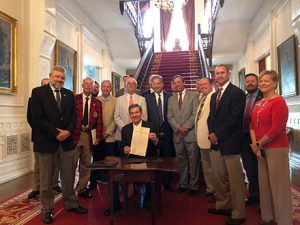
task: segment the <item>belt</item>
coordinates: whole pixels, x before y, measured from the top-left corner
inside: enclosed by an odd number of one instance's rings
[[[83,128],[82,127],[81,132],[88,133],[89,131],[89,129],[87,128]]]

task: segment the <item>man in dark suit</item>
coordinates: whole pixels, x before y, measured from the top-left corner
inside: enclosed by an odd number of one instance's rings
[[[147,147],[146,156],[146,157],[150,157],[157,156],[157,151],[158,139],[156,135],[156,131],[152,123],[142,120],[142,107],[137,104],[133,104],[129,106],[129,115],[131,119],[132,123],[130,123],[123,127],[121,131],[121,135],[122,137],[120,145],[126,155],[130,154],[131,150],[130,145],[131,147],[131,143],[134,127],[143,127],[150,128],[149,138]]]
[[[215,79],[219,84],[219,88],[218,92],[212,95],[210,105],[210,113],[208,119],[209,138],[211,142],[213,151],[211,155],[212,168],[215,181],[215,185],[216,201],[215,208],[210,208],[207,212],[214,214],[232,216],[226,221],[226,225],[237,225],[243,223],[245,220],[245,205],[244,194],[245,192],[244,177],[240,160],[242,141],[242,125],[245,102],[245,96],[243,91],[230,83],[230,73],[228,67],[225,65],[218,65],[215,70]]]
[[[35,143],[37,152],[39,152],[40,174],[40,196],[42,207],[42,218],[43,222],[48,224],[53,223],[53,217],[52,212],[54,205],[54,196],[52,190],[51,180],[52,176],[55,158],[59,158],[59,171],[61,172],[62,194],[66,210],[78,213],[87,213],[87,209],[80,206],[73,189],[73,182],[72,163],[74,155],[74,150],[73,139],[71,135],[76,125],[76,113],[73,94],[70,90],[63,88],[65,77],[65,71],[63,67],[56,66],[51,70],[49,84],[45,86],[34,88],[31,95],[32,117],[34,125],[37,129],[37,133],[35,137]]]
[[[169,93],[164,91],[163,90],[163,78],[159,75],[153,75],[151,81],[151,85],[154,92],[145,96],[147,105],[148,119],[154,126],[161,143],[159,148],[159,152],[161,157],[175,157],[175,151],[173,141],[173,134],[172,129],[169,124],[167,119],[168,105],[168,99],[173,95]],[[167,173],[164,179],[164,186],[167,191],[172,191],[171,180],[171,173]]]
[[[156,146],[160,144],[156,135],[154,126],[149,122],[142,120],[142,107],[137,104],[133,104],[129,106],[129,115],[132,122],[124,126],[121,131],[121,135],[120,148],[124,153],[125,155],[130,156],[135,156],[132,154],[131,143],[132,139],[133,131],[135,127],[143,127],[150,128],[150,132],[148,136],[148,143],[146,153],[146,157],[152,157],[157,156],[157,148]],[[113,204],[114,212],[118,212],[121,208],[121,204],[119,198],[119,186],[117,182],[115,182],[113,188],[114,201]],[[103,214],[109,216],[110,212],[110,209],[106,209]]]
[[[27,120],[29,124],[32,129],[32,136],[31,134],[33,144],[34,158],[34,185],[33,189],[28,195],[28,199],[31,199],[37,197],[40,193],[40,178],[39,159],[39,155],[36,151],[34,143],[35,136],[36,134],[36,130],[33,123],[32,119],[31,110],[31,99],[30,97],[28,101],[27,116]],[[59,173],[58,166],[54,167],[53,176],[53,191],[58,192],[56,193],[61,193],[61,188],[59,185]],[[41,86],[46,86],[49,82],[49,78],[43,78],[41,82]],[[57,161],[57,165],[58,165],[58,159]]]
[[[76,126],[73,132],[73,136],[75,149],[75,154],[73,164],[73,171],[75,177],[75,172],[79,161],[79,179],[77,187],[78,189],[78,196],[81,196],[85,198],[92,198],[92,195],[87,188],[90,176],[90,171],[85,168],[87,164],[91,164],[92,155],[92,151],[93,145],[97,145],[103,137],[103,130],[102,107],[102,103],[97,99],[91,95],[92,90],[93,86],[93,81],[89,76],[83,80],[82,86],[83,92],[75,96],[75,103],[77,115],[77,119]],[[92,133],[94,129],[95,134],[94,141],[92,138]]]
[[[244,168],[246,172],[247,177],[249,186],[249,196],[246,200],[246,205],[259,204],[259,193],[258,172],[258,168],[257,159],[256,155],[252,151],[250,146],[251,140],[249,132],[249,125],[251,118],[252,110],[255,102],[263,98],[263,94],[261,92],[258,88],[258,76],[252,73],[250,73],[245,75],[244,85],[247,92],[246,97],[246,101],[243,120],[243,124],[244,138],[243,146],[241,154],[242,159]]]

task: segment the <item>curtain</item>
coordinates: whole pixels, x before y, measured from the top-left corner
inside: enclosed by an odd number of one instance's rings
[[[183,16],[186,30],[189,44],[189,50],[195,50],[195,19],[194,4],[194,0],[189,0],[187,4],[182,8],[183,12]]]
[[[170,28],[171,20],[172,16],[172,12],[167,11],[163,10],[160,10],[160,25],[161,33],[160,31],[161,43],[161,50],[162,52],[166,51],[165,48],[165,43],[166,43]]]

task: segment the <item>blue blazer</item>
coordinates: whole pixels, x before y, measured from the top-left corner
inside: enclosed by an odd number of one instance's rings
[[[243,117],[245,105],[245,95],[243,91],[237,87],[230,83],[227,87],[222,96],[217,110],[215,106],[216,102],[217,92],[212,95],[210,105],[210,113],[208,119],[208,123],[209,133],[215,133],[218,139],[218,147],[223,155],[240,154],[242,149],[243,133]]]

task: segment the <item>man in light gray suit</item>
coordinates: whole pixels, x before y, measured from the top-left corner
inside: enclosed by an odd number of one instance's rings
[[[175,94],[169,98],[168,105],[168,120],[173,130],[173,137],[174,145],[176,153],[176,157],[180,160],[180,166],[179,170],[180,174],[179,186],[175,192],[180,193],[187,191],[189,187],[188,196],[194,196],[198,194],[199,184],[199,165],[200,155],[199,151],[196,147],[195,131],[194,129],[195,117],[198,105],[199,105],[199,97],[197,93],[189,91],[185,89],[185,83],[184,78],[179,75],[175,75],[172,80],[172,84]],[[187,175],[190,174],[190,177]]]
[[[117,98],[114,115],[114,119],[117,126],[116,135],[116,139],[119,143],[121,140],[121,131],[123,127],[131,122],[129,115],[128,107],[133,104],[137,104],[141,106],[142,108],[142,120],[147,121],[148,119],[147,112],[147,108],[145,98],[137,94],[136,93],[137,83],[135,79],[133,78],[128,78],[126,81],[126,87],[127,93]],[[119,152],[122,154],[123,151]]]

